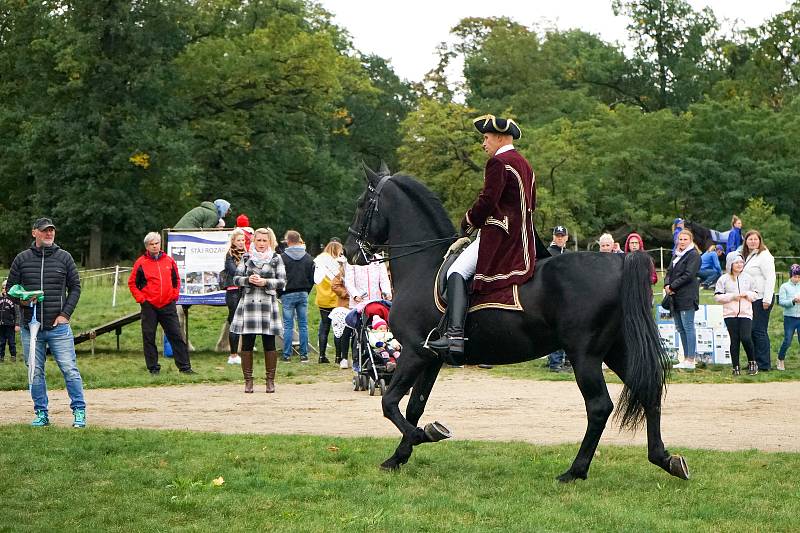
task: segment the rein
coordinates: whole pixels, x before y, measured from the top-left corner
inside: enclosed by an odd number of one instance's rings
[[[458,239],[458,235],[395,245],[373,245],[367,238],[367,233],[371,224],[373,215],[378,212],[379,206],[380,193],[387,182],[391,179],[392,175],[384,175],[374,188],[370,182],[368,186],[368,204],[358,232],[352,226],[348,227],[348,233],[354,237],[364,260],[368,263],[385,263],[403,257],[419,253],[445,242],[452,242]],[[412,247],[420,248],[388,258],[374,259],[374,249],[409,248]]]

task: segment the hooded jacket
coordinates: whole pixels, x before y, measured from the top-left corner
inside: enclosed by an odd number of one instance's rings
[[[756,282],[751,276],[742,271],[735,279],[731,274],[731,267],[735,259],[741,257],[738,253],[732,252],[728,257],[726,263],[726,273],[717,280],[715,288],[715,300],[723,305],[723,318],[739,318],[752,319],[753,315],[752,302],[758,298],[756,291]],[[741,294],[746,295],[746,299],[738,298]]]
[[[17,255],[12,263],[7,282],[8,288],[20,283],[27,291],[44,290],[44,300],[36,304],[37,310],[37,319],[45,330],[52,329],[57,316],[62,316],[69,319],[77,306],[81,291],[79,274],[72,256],[57,245],[38,247],[33,242],[30,248]],[[32,317],[32,307],[21,304],[24,324],[29,324]]]
[[[315,267],[314,260],[306,251],[305,247],[298,245],[288,247],[280,254],[283,261],[286,273],[286,283],[285,288],[281,291],[281,295],[296,292],[304,292],[309,293],[312,289],[314,285],[314,275]]]
[[[180,287],[180,278],[175,261],[163,251],[155,258],[146,252],[134,263],[128,282],[130,291],[137,303],[142,304],[146,302],[156,308],[162,308],[178,299]]]
[[[200,206],[194,208],[187,212],[173,227],[175,229],[192,229],[215,228],[219,222],[219,218],[217,208],[213,202],[205,201],[200,204]]]

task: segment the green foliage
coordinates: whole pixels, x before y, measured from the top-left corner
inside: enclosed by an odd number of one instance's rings
[[[751,198],[741,216],[744,223],[743,234],[750,228],[757,228],[761,234],[767,248],[771,250],[778,250],[781,252],[772,255],[787,256],[797,255],[800,250],[797,234],[793,232],[791,220],[785,215],[776,215],[774,206],[765,202],[763,198]],[[797,261],[790,261],[786,264],[790,264]],[[781,265],[787,261],[779,261]]]
[[[386,473],[375,467],[396,447],[397,439],[262,435],[226,435],[172,431],[106,430],[91,427],[83,431],[52,427],[44,430],[15,426],[2,428],[0,463],[4,498],[0,529],[19,529],[21,523],[37,530],[152,530],[175,529],[240,531],[269,525],[270,531],[570,531],[789,531],[795,529],[800,499],[794,474],[800,466],[800,454],[750,451],[723,452],[683,449],[694,477],[688,482],[673,477],[648,462],[643,447],[599,447],[588,481],[560,485],[554,478],[567,468],[576,451],[577,445],[539,446],[524,443],[455,441],[419,446],[409,464],[397,473]],[[756,505],[741,505],[743,493]]]

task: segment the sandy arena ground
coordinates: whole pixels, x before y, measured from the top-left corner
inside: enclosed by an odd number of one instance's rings
[[[263,394],[263,377],[252,396],[243,394],[241,384],[168,386],[148,388],[86,390],[87,418],[90,426],[188,430],[228,433],[267,433],[398,437],[399,433],[390,422],[382,417],[379,397],[370,397],[367,392],[354,392],[347,382],[298,385],[277,383],[277,394]],[[451,429],[456,439],[485,440],[517,440],[540,444],[570,443],[581,441],[587,417],[576,383],[516,380],[491,377],[480,371],[468,370],[462,372],[449,372],[438,381],[421,422],[441,421]],[[662,431],[666,445],[675,452],[683,446],[724,450],[755,449],[766,451],[800,451],[800,382],[754,384],[673,384],[669,388],[663,410]],[[31,401],[27,391],[0,392],[0,424],[27,423],[31,420]],[[50,391],[51,424],[67,427],[71,421],[66,391]],[[614,425],[608,425],[600,444],[645,444],[645,431],[620,433]],[[621,386],[610,385],[608,389],[615,402]]]

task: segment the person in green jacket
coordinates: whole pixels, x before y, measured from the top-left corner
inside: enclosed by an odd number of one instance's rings
[[[214,228],[218,227],[220,219],[224,219],[230,208],[230,203],[223,199],[217,199],[213,203],[208,201],[202,202],[199,206],[194,208],[189,211],[174,225],[174,229],[201,229]]]

